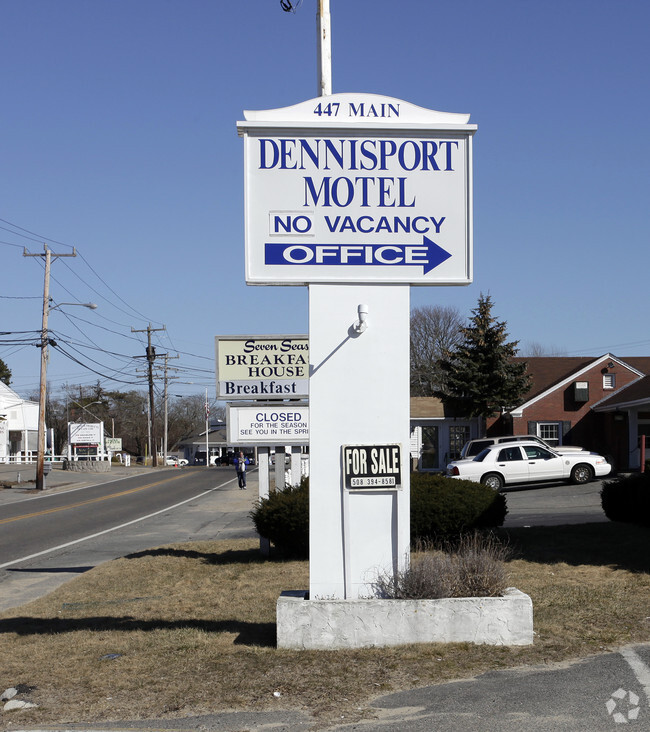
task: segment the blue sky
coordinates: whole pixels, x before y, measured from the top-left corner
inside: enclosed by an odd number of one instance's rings
[[[51,292],[54,302],[97,302],[97,311],[66,306],[49,317],[53,336],[83,367],[54,348],[48,371],[50,387],[101,382],[106,388],[141,388],[145,338],[131,332],[152,325],[158,352],[179,353],[172,394],[214,393],[213,337],[218,334],[304,333],[307,329],[307,289],[291,287],[247,287],[244,280],[243,144],[235,129],[245,110],[283,107],[316,97],[316,0],[305,0],[295,14],[282,12],[279,0],[1,0],[0,5],[0,185],[1,329],[0,356],[13,371],[13,387],[25,396],[38,386],[39,352],[33,345],[4,345],[9,339],[32,338],[40,327],[43,270],[40,259],[23,257],[23,247],[36,254],[46,242],[55,253],[79,253],[53,262]],[[468,0],[460,5],[430,1],[332,0],[333,91],[386,94],[430,109],[468,113],[479,128],[474,139],[474,283],[467,287],[412,288],[412,305],[452,305],[468,316],[482,291],[493,296],[495,316],[507,322],[510,339],[566,355],[650,355],[644,299],[650,263],[647,228],[650,158],[647,30],[650,24],[650,5],[644,0],[552,0],[543,4],[526,0]]]

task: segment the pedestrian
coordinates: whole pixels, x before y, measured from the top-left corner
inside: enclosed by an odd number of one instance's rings
[[[238,456],[234,460],[235,468],[237,473],[238,479],[239,488],[242,490],[246,489],[246,465],[249,464],[249,459],[244,456],[243,452],[239,452]]]

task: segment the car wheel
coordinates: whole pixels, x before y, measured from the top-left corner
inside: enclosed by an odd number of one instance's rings
[[[571,481],[576,484],[585,484],[590,482],[594,476],[593,470],[588,464],[580,464],[573,467],[571,474]]]
[[[481,482],[484,485],[496,491],[500,491],[503,487],[504,483],[503,479],[500,475],[495,473],[491,473],[486,475],[482,477]]]

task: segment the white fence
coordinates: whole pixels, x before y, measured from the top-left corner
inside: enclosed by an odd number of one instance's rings
[[[35,464],[37,461],[37,455],[36,451],[31,451],[23,454],[13,455],[0,458],[0,464],[13,465],[18,465]],[[45,457],[45,462],[56,464],[61,464],[68,459],[66,455],[56,455],[52,456],[48,454]],[[100,460],[105,459],[101,456],[76,456],[71,458],[76,461],[83,460]]]

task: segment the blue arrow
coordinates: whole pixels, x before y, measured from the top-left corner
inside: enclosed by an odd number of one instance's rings
[[[423,235],[423,243],[428,247],[428,264],[424,266],[423,274],[426,274],[433,269],[451,257],[452,255],[427,237]]]
[[[314,265],[357,266],[422,266],[424,275],[451,257],[452,255],[424,235],[422,245],[402,244],[387,244],[381,245],[371,244],[347,245],[343,244],[285,243],[265,243],[265,265],[295,265],[310,266]]]

